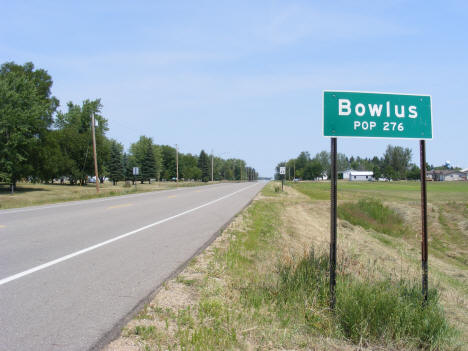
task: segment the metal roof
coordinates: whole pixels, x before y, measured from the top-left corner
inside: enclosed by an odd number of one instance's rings
[[[373,176],[373,171],[352,171],[349,173],[353,176],[357,176],[360,175],[364,176],[368,175],[366,176]]]

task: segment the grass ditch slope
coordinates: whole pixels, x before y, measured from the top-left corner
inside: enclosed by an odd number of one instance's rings
[[[124,329],[120,338],[108,345],[107,350],[312,350],[397,349],[401,350],[424,349],[430,350],[459,349],[461,344],[455,323],[447,317],[439,291],[432,287],[428,306],[421,308],[420,282],[410,274],[397,274],[389,267],[397,263],[388,259],[394,252],[375,238],[366,237],[364,250],[357,254],[352,245],[366,233],[351,224],[339,227],[343,233],[338,254],[337,308],[335,314],[328,309],[328,259],[327,250],[328,224],[327,207],[322,201],[314,202],[287,186],[284,193],[275,190],[275,183],[269,183],[254,201],[222,234],[206,251],[192,261],[179,276],[167,282],[152,301]]]

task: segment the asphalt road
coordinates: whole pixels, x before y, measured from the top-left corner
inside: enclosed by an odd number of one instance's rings
[[[133,311],[142,305],[160,285],[212,239],[217,232],[248,204],[265,183],[229,183],[187,188],[101,199],[0,211],[0,350],[80,350],[99,349],[119,333],[120,329]]]

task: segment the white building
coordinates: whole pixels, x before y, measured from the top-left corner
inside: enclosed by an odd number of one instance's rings
[[[355,170],[350,169],[343,172],[343,179],[348,180],[349,180],[349,179],[351,172],[355,172]]]
[[[426,178],[436,181],[456,181],[467,180],[467,175],[466,173],[462,171],[450,170],[434,170],[429,172],[428,173],[428,177]]]
[[[343,173],[343,179],[351,181],[373,181],[373,172],[371,171],[350,171],[345,179],[344,175],[345,177],[345,173]]]

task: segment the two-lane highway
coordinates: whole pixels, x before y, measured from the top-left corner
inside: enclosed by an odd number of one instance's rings
[[[117,333],[131,311],[138,307],[168,277],[209,242],[222,226],[246,206],[265,183],[227,183],[198,187],[194,187],[45,206],[0,211],[0,350],[79,350],[98,349]]]

